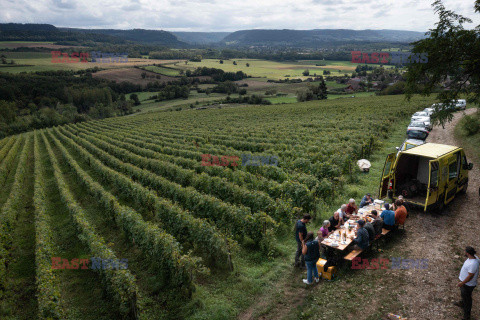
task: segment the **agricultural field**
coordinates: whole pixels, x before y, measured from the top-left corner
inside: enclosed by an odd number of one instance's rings
[[[175,77],[180,75],[180,70],[176,69],[163,67],[155,66],[147,66],[142,69],[149,71],[150,71],[164,75],[169,76]]]
[[[217,109],[154,113],[73,124],[30,132],[0,140],[0,183],[3,190],[0,199],[0,267],[1,294],[0,318],[81,319],[233,319],[253,302],[256,296],[279,279],[279,271],[291,257],[293,247],[281,239],[291,235],[292,222],[306,211],[321,220],[330,214],[325,210],[335,197],[344,193],[346,185],[355,179],[355,159],[369,156],[381,147],[398,124],[403,126],[412,113],[432,103],[432,99],[415,97],[407,103],[402,95],[332,100],[280,105],[236,107]],[[243,166],[245,155],[278,156],[278,166]],[[83,268],[81,262],[94,257],[110,259],[97,269]]]
[[[220,64],[218,59],[204,59],[200,62],[193,62],[189,61],[187,65],[179,64],[176,67],[180,69],[194,69],[199,67],[220,68],[227,72],[233,72],[242,71],[253,77],[264,77],[268,79],[275,79],[296,78],[305,79],[309,77],[319,76],[323,75],[323,70],[327,70],[331,71],[331,76],[341,76],[346,73],[351,74],[355,69],[357,65],[353,63],[344,61],[312,61],[290,62],[281,62],[252,59],[235,59],[223,60],[223,64]],[[310,76],[303,76],[303,71],[309,69]],[[326,64],[319,67],[315,64]],[[249,67],[245,66],[248,62]],[[237,65],[232,64],[235,61]]]
[[[0,42],[0,55],[4,55],[8,62],[12,59],[15,61],[16,65],[4,65],[0,64],[0,72],[20,73],[21,72],[51,71],[64,70],[70,70],[77,71],[97,67],[103,69],[116,69],[121,70],[124,68],[131,68],[134,66],[138,66],[154,64],[167,64],[179,62],[183,60],[163,60],[149,59],[129,58],[127,63],[118,63],[114,62],[108,63],[97,62],[75,63],[52,63],[52,55],[48,52],[11,52],[1,51],[2,46],[2,42]],[[76,47],[78,52],[90,51],[82,47]],[[53,48],[51,49],[61,51],[64,47],[62,46],[59,48]],[[175,73],[174,69],[171,73]]]

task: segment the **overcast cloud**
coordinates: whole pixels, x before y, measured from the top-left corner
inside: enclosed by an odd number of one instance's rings
[[[38,0],[34,1],[16,0],[0,0],[0,22],[37,23],[48,23],[60,27],[129,29],[136,28],[177,31],[233,31],[247,29],[321,29],[325,28],[346,29],[390,29],[420,31],[426,31],[434,26],[437,19],[431,7],[432,0],[396,0],[374,1],[359,0],[355,1],[345,0],[170,0],[151,1],[147,0]],[[472,28],[480,23],[480,14],[475,14],[473,8],[474,0],[444,0],[446,7],[472,19],[474,23],[465,26]]]

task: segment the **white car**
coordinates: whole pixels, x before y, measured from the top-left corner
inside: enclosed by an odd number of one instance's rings
[[[460,99],[455,101],[455,108],[459,110],[465,110],[466,108],[466,100],[464,99]]]
[[[433,129],[432,128],[430,117],[426,112],[420,111],[422,112],[417,112],[411,117],[411,121],[414,122],[424,122],[428,129],[429,130]]]
[[[430,116],[435,112],[434,108],[426,108],[422,111],[428,114]]]

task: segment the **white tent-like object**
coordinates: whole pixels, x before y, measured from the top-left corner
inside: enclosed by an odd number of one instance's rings
[[[371,166],[371,164],[368,160],[364,159],[361,159],[357,161],[357,163],[358,167],[364,172],[369,172],[369,170]]]

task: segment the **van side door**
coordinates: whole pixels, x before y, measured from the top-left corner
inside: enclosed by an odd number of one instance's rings
[[[388,189],[393,189],[394,185],[394,181],[391,186],[390,183],[390,179],[393,178],[392,172],[396,158],[396,153],[392,153],[387,156],[381,178],[379,190],[379,199],[381,199],[387,196]]]
[[[427,196],[426,198],[424,210],[427,211],[428,206],[430,206],[436,203],[438,199],[439,193],[439,177],[440,175],[439,164],[438,160],[430,160],[429,163],[429,181],[427,191]]]
[[[459,169],[461,162],[461,155],[460,150],[449,157],[448,162],[448,178],[447,187],[445,191],[446,196],[445,197],[445,204],[453,200],[457,192]]]

